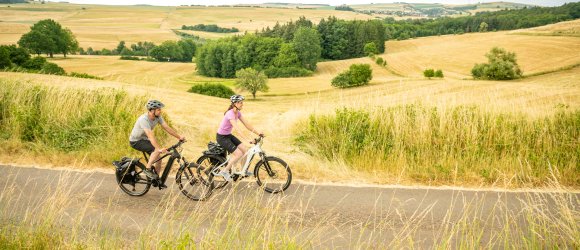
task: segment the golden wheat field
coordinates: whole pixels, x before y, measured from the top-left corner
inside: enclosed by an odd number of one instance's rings
[[[117,6],[83,5],[60,3],[50,3],[46,4],[16,4],[9,7],[0,4],[0,44],[9,44],[16,43],[22,34],[28,32],[31,25],[42,19],[51,18],[68,28],[76,35],[80,47],[98,49],[106,48],[112,49],[122,40],[129,44],[136,43],[140,41],[150,41],[158,44],[167,40],[175,40],[179,37],[172,31],[181,29],[182,25],[211,24],[216,24],[221,27],[236,27],[242,32],[253,32],[269,26],[273,27],[277,22],[285,23],[303,16],[317,23],[323,18],[334,16],[343,19],[370,19],[372,16],[351,12],[328,10],[311,10],[280,8],[230,7],[170,7],[148,6]],[[201,32],[195,32],[199,37],[211,39],[220,36],[213,33]]]

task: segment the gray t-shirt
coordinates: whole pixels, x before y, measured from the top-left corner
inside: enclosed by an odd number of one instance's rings
[[[144,130],[144,129],[148,129],[153,130],[156,125],[159,124],[164,124],[165,122],[162,117],[159,117],[151,121],[148,117],[148,113],[145,113],[138,118],[133,128],[129,138],[129,141],[133,142],[141,140],[149,140]]]

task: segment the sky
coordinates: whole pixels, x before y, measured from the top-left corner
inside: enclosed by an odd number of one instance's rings
[[[189,5],[222,5],[245,4],[254,4],[270,2],[296,3],[309,4],[327,4],[331,5],[352,4],[385,3],[399,2],[420,3],[433,3],[456,4],[472,4],[480,2],[496,2],[501,0],[391,0],[393,1],[387,0],[160,0],[79,0],[62,0],[70,3],[87,4],[121,5],[133,5],[137,4],[160,5],[168,6]],[[569,2],[578,2],[578,0],[502,0],[513,2],[546,6],[559,6]],[[50,2],[59,2],[54,0]]]

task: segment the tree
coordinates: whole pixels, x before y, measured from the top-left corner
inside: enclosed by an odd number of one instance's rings
[[[21,37],[18,43],[20,47],[25,48],[34,53],[38,55],[42,53],[46,53],[50,54],[55,52],[57,49],[55,41],[50,38],[47,34],[42,32],[38,30],[31,30],[31,31],[21,36]]]
[[[78,42],[75,37],[73,33],[68,28],[64,28],[62,32],[61,36],[57,43],[57,47],[58,47],[60,52],[66,57],[67,53],[74,53],[78,50],[79,46]]]
[[[121,54],[124,49],[126,48],[125,45],[125,41],[120,41],[116,49],[115,50],[116,54]]]
[[[481,23],[479,27],[479,32],[487,32],[488,30],[488,24],[485,22],[481,22]]]
[[[159,61],[179,61],[182,57],[183,51],[181,47],[174,41],[165,41],[160,45],[154,48],[149,52],[151,56]]]
[[[1,46],[0,49],[0,69],[11,67],[12,63],[10,59],[10,52],[6,46]]]
[[[237,78],[235,84],[238,89],[245,90],[251,93],[254,99],[255,99],[257,91],[266,92],[270,89],[267,84],[267,78],[264,73],[256,71],[252,68],[246,68],[237,71],[236,76]]]
[[[317,30],[311,28],[299,27],[294,35],[293,43],[297,54],[302,66],[307,69],[314,71],[316,69],[316,65],[321,55],[320,37]]]
[[[274,58],[274,62],[273,62],[275,67],[283,68],[288,67],[300,67],[301,63],[293,43],[283,43],[277,56]]]
[[[378,49],[375,43],[373,42],[369,42],[364,45],[364,53],[368,56],[375,55],[379,53]]]
[[[22,36],[18,42],[21,47],[28,49],[39,55],[42,53],[46,53],[51,57],[56,53],[62,53],[65,58],[67,53],[75,53],[78,49],[78,42],[73,34],[69,29],[65,28],[55,21],[51,19],[46,19],[38,22],[32,26],[30,31]]]
[[[485,56],[489,59],[487,64],[476,64],[472,69],[472,75],[477,79],[507,80],[513,79],[520,78],[523,74],[517,63],[516,56],[514,52],[509,52],[502,48],[495,47]]]
[[[441,69],[439,69],[435,71],[434,76],[435,77],[442,78],[444,77],[443,73]]]
[[[187,62],[192,62],[193,56],[195,55],[196,49],[196,45],[194,40],[192,39],[183,39],[179,41],[178,40],[178,44],[181,48],[182,52],[181,59],[180,61]]]

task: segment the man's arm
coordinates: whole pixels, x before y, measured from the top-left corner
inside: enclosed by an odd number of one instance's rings
[[[150,141],[153,146],[154,146],[156,151],[161,151],[162,149],[161,147],[156,140],[156,139],[152,130],[148,129],[145,128],[144,131],[146,135]]]
[[[162,128],[168,132],[170,134],[179,140],[185,140],[185,137],[181,136],[173,129],[166,124],[165,122],[161,124]]]

